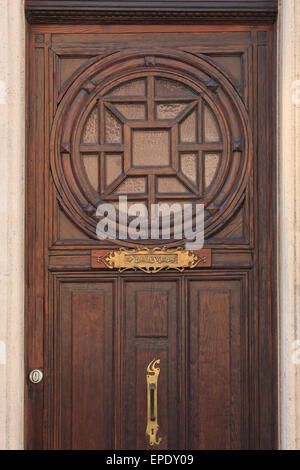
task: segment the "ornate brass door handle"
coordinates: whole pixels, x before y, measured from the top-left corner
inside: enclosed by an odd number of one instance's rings
[[[150,446],[159,445],[162,439],[163,438],[157,438],[157,433],[159,428],[158,421],[157,391],[158,385],[158,377],[160,373],[160,368],[156,365],[160,363],[160,359],[153,359],[149,364],[147,368],[147,376],[146,374],[147,382],[147,424],[146,433],[149,437]]]

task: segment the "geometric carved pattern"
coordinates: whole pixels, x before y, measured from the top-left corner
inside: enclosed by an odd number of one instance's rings
[[[201,95],[187,86],[173,79],[163,78],[153,74],[132,80],[126,80],[106,91],[105,95],[98,98],[97,104],[88,115],[83,126],[80,148],[81,155],[85,157],[87,151],[97,152],[99,161],[98,168],[104,169],[106,178],[101,178],[101,169],[98,174],[92,173],[92,187],[99,187],[99,195],[104,201],[116,200],[116,195],[125,194],[129,197],[137,193],[141,193],[141,200],[160,201],[164,193],[169,200],[173,195],[182,194],[181,202],[201,199],[215,178],[223,148],[218,120]],[[141,175],[148,180],[146,193],[146,185],[141,184],[141,178],[134,178],[129,175]],[[99,133],[103,119],[104,134]],[[154,178],[154,184],[150,184],[150,178]],[[109,143],[109,154],[106,150]]]
[[[216,231],[233,215],[244,192],[248,181],[249,161],[251,154],[251,136],[247,112],[241,99],[225,76],[221,76],[219,70],[202,58],[183,52],[158,52],[154,55],[138,53],[115,53],[112,58],[100,58],[98,62],[84,70],[66,93],[64,101],[57,111],[51,139],[51,166],[55,184],[59,190],[61,205],[73,221],[92,238],[96,238],[95,229],[97,223],[96,208],[102,201],[114,203],[115,208],[120,194],[128,196],[129,204],[141,202],[145,203],[164,202],[168,204],[203,203],[207,209],[205,213],[205,232],[207,236]]]

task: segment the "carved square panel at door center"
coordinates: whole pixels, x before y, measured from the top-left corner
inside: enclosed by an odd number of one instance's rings
[[[135,129],[132,132],[132,158],[133,166],[138,167],[161,167],[170,165],[170,132],[166,129],[149,129],[145,130]]]
[[[136,331],[137,337],[168,337],[168,292],[163,290],[155,292],[153,290],[149,291],[136,291]]]

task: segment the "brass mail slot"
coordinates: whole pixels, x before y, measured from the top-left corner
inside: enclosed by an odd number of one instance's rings
[[[191,251],[180,247],[171,249],[165,247],[161,248],[156,247],[152,248],[145,247],[145,248],[128,249],[122,248],[113,251],[97,250],[92,250],[91,265],[93,268],[104,269],[115,269],[121,272],[128,270],[140,270],[149,273],[156,273],[162,270],[168,270],[173,269],[181,272],[186,269],[190,269],[211,266],[211,250],[207,249]]]

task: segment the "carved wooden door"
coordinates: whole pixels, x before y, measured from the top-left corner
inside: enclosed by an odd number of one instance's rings
[[[272,135],[272,31],[270,27],[138,26],[99,27],[33,26],[30,35],[29,106],[29,143],[27,173],[27,338],[27,371],[41,369],[44,379],[39,383],[27,382],[27,448],[76,449],[230,449],[271,448],[276,445],[276,405],[274,348],[276,327],[273,317],[272,278],[274,178]],[[117,210],[120,195],[127,196],[129,205],[143,203],[150,209],[152,203],[205,204],[205,249],[211,250],[211,264],[181,271],[171,269],[153,273],[137,270],[118,271],[103,265],[96,268],[91,262],[93,250],[116,251],[121,248],[166,246],[173,249],[184,246],[184,239],[154,240],[97,239],[97,209],[99,203],[111,203],[116,207],[119,227],[122,213]],[[152,440],[146,430],[149,419],[160,425]],[[158,372],[156,385],[150,387],[146,378]]]

